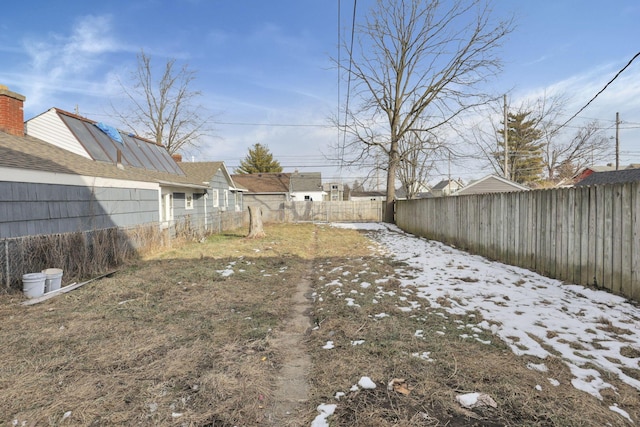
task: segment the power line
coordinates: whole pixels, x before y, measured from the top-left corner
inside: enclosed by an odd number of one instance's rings
[[[566,125],[584,110],[603,92],[604,92],[611,83],[617,79],[619,75],[627,69],[638,56],[640,56],[640,52],[637,52],[621,70],[619,70],[613,78],[597,93],[579,110],[565,122],[557,128],[557,130],[561,129]]]
[[[346,143],[346,134],[347,132],[346,127],[348,119],[349,101],[350,97],[351,81],[352,72],[353,56],[353,49],[355,29],[355,25],[357,5],[357,0],[354,0],[354,4],[352,17],[351,38],[349,52],[349,66],[348,70],[347,91],[345,103],[345,127],[344,131],[340,157],[343,158],[344,156],[344,151]],[[340,70],[340,63],[337,69]],[[341,49],[339,44],[339,50]]]
[[[332,128],[334,125],[320,124],[297,124],[275,123],[265,123],[243,122],[225,122],[213,121],[209,123],[216,125],[223,125],[246,126],[258,126],[281,127],[307,127],[328,128]]]

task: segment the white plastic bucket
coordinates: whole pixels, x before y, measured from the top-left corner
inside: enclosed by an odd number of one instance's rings
[[[53,268],[49,268],[42,271],[46,276],[45,284],[45,288],[44,293],[49,292],[60,289],[63,273],[63,269]]]
[[[46,275],[43,273],[29,273],[22,276],[23,286],[23,291],[26,297],[31,298],[35,298],[43,295],[45,290],[45,285]]]

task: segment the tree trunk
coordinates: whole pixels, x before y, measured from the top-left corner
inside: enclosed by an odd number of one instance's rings
[[[399,162],[397,148],[397,140],[392,141],[389,156],[389,161],[387,175],[387,181],[386,196],[384,218],[384,222],[394,224],[395,220],[394,203],[395,205],[395,182],[397,166]]]
[[[250,218],[249,233],[246,237],[253,239],[264,238],[266,235],[263,229],[262,216],[262,211],[260,207],[252,206],[248,206]]]

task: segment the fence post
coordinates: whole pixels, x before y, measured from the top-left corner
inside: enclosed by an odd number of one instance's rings
[[[8,244],[8,240],[5,239],[4,242],[5,261],[6,267],[6,274],[5,278],[6,288],[9,289],[10,287],[10,266],[9,257]]]

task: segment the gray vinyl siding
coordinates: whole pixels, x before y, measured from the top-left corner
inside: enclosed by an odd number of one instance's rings
[[[193,197],[193,209],[186,209],[185,205],[187,192],[173,192],[174,220],[179,221],[180,219],[188,217],[194,220],[198,220],[204,218],[205,214],[205,202],[204,193],[191,193]],[[213,210],[209,207],[207,207],[207,212]]]
[[[157,190],[129,188],[108,188],[13,182],[0,182],[0,238],[82,231],[118,226],[122,227],[138,225],[158,221],[158,195]]]
[[[230,188],[230,184],[227,180],[225,175],[221,169],[219,169],[210,181],[210,188],[218,191],[218,206],[212,209],[222,210],[224,206],[224,191],[227,190],[228,194],[228,205],[226,208],[227,211],[234,211],[237,204],[241,210],[243,209],[242,202],[242,194],[240,193],[232,192]],[[210,207],[214,206],[213,200],[210,200]]]

